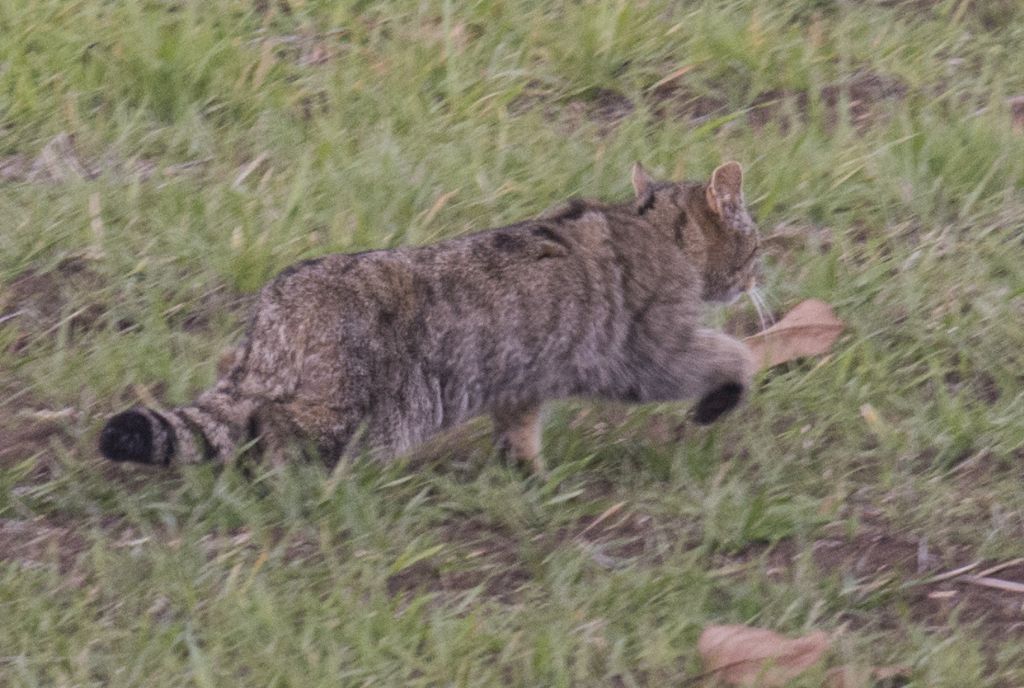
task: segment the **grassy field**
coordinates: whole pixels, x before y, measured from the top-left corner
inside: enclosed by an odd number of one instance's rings
[[[906,664],[914,687],[1006,687],[1024,684],[1024,596],[938,575],[974,562],[1002,580],[1024,582],[1024,433],[1024,120],[1014,126],[1009,99],[1024,92],[1024,8],[1015,0],[799,0],[532,2],[513,0],[442,2],[0,0],[0,671],[3,686],[678,686],[702,672],[695,640],[710,623],[747,623],[794,635],[820,628],[836,635],[830,663]],[[551,476],[527,481],[491,460],[481,439],[453,445],[420,465],[216,469],[207,466],[172,472],[106,465],[95,453],[95,437],[104,417],[143,398],[181,404],[212,381],[218,354],[238,337],[252,294],[274,273],[297,259],[327,252],[422,243],[522,218],[569,196],[625,197],[636,159],[666,178],[701,178],[730,157],[746,164],[749,200],[769,241],[766,291],[776,317],[808,296],[831,302],[848,327],[832,355],[766,372],[744,410],[706,431],[688,424],[684,405],[623,409],[580,403],[556,405],[544,437]],[[740,304],[707,316],[740,335],[755,331],[753,310]],[[794,685],[821,686],[821,671]]]

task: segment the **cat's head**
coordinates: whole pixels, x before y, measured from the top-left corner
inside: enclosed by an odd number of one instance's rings
[[[742,189],[743,171],[739,163],[731,161],[716,168],[707,183],[654,181],[639,163],[634,165],[632,175],[637,211],[645,216],[656,226],[670,229],[681,248],[703,267],[703,300],[729,303],[754,286],[760,271],[760,240],[757,228],[746,207]]]

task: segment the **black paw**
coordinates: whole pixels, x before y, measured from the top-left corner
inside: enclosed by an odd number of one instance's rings
[[[728,383],[717,388],[700,399],[694,411],[694,419],[697,424],[706,425],[711,423],[737,406],[743,394],[744,389],[743,385],[735,383]]]
[[[99,450],[104,457],[114,461],[130,461],[142,463],[152,463],[154,454],[153,430],[149,418],[139,411],[129,410],[111,417],[99,436]]]

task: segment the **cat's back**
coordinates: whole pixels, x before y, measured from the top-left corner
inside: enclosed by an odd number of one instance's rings
[[[351,253],[338,253],[301,261],[284,269],[262,289],[259,307],[275,305],[295,314],[337,306],[354,315],[366,308],[379,309],[425,308],[446,301],[464,302],[463,307],[486,306],[489,299],[500,299],[506,294],[556,288],[560,281],[572,280],[574,274],[586,268],[580,263],[609,260],[606,218],[581,202],[568,204],[552,215],[497,228],[484,230],[427,245]]]
[[[299,262],[283,270],[262,289],[250,326],[250,337],[276,349],[301,349],[305,356],[314,347],[333,342],[400,355],[397,342],[424,354],[449,355],[456,349],[476,347],[483,355],[495,350],[508,351],[574,331],[584,338],[594,322],[609,322],[607,310],[617,310],[618,295],[608,286],[620,283],[606,217],[583,202],[572,202],[545,216],[507,226],[480,231],[425,246],[332,254]]]
[[[267,327],[287,330],[277,340],[309,331],[318,338],[374,340],[390,337],[409,338],[428,348],[444,339],[448,347],[454,337],[478,341],[504,340],[506,348],[575,333],[582,340],[617,341],[630,312],[651,300],[651,292],[666,289],[676,294],[689,291],[686,265],[658,266],[661,262],[679,260],[678,252],[664,249],[640,220],[618,208],[575,199],[539,217],[506,226],[480,231],[428,245],[323,256],[290,265],[262,289],[252,329],[258,333]]]

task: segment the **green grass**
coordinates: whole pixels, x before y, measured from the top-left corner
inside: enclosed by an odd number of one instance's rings
[[[925,578],[979,559],[991,565],[1024,555],[1024,135],[1013,133],[1007,98],[1024,93],[1024,12],[1012,0],[636,2],[261,2],[0,0],[0,163],[29,165],[58,133],[72,133],[79,160],[104,172],[95,178],[10,175],[0,191],[0,683],[14,686],[677,685],[701,672],[695,640],[710,623],[749,623],[796,635],[819,627],[838,635],[830,663],[907,664],[915,687],[1012,686],[1024,682],[1020,597],[958,582],[923,584]],[[700,177],[730,157],[747,166],[747,193],[765,234],[795,235],[767,260],[767,291],[777,316],[808,296],[827,300],[849,326],[832,355],[765,373],[745,409],[707,431],[686,425],[684,405],[614,411],[576,402],[553,407],[545,438],[551,476],[527,482],[490,461],[480,441],[452,450],[450,459],[419,465],[184,470],[172,474],[107,466],[95,455],[95,435],[105,416],[135,401],[142,387],[169,404],[187,400],[212,381],[217,355],[239,335],[247,297],[280,268],[311,254],[426,242],[522,218],[571,195],[617,198],[629,193],[629,166],[637,158],[664,177]],[[737,305],[708,319],[751,321],[750,308]],[[1024,581],[1024,566],[994,575]]]

